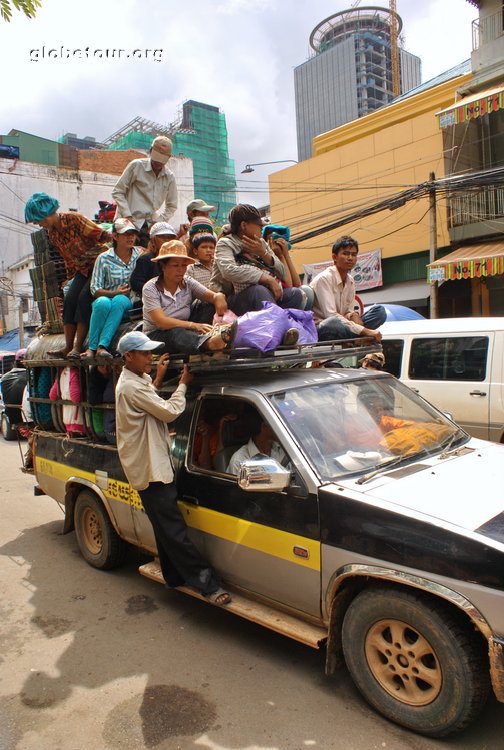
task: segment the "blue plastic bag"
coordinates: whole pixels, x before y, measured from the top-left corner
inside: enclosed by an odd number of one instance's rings
[[[254,311],[244,314],[238,318],[237,332],[234,344],[234,348],[254,348],[263,352],[270,351],[278,347],[281,343],[284,335],[291,325],[285,310],[270,302],[264,302],[262,310]]]
[[[287,316],[289,320],[289,327],[295,327],[299,332],[298,344],[307,344],[316,343],[318,340],[318,336],[312,311],[299,310],[291,308],[288,308],[283,311]]]

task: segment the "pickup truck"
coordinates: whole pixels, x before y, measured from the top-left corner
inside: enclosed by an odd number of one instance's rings
[[[195,377],[188,391],[187,408],[174,424],[172,452],[181,509],[193,540],[234,594],[228,610],[326,653],[326,671],[329,675],[345,663],[363,697],[388,719],[421,734],[438,738],[462,730],[480,714],[491,688],[501,703],[504,697],[504,446],[475,439],[391,375],[340,365],[331,346],[315,345],[254,359],[241,356],[197,358],[189,363]],[[95,409],[84,397],[81,404],[88,437],[66,436],[60,413],[64,404],[46,399],[45,390],[64,363],[45,358],[51,345],[42,339],[31,344],[26,358],[36,427],[34,438],[36,492],[52,496],[65,507],[64,533],[74,532],[83,559],[103,571],[120,565],[129,544],[146,551],[152,559],[140,567],[140,573],[163,584],[152,528],[137,493],[128,485],[115,448],[96,433]],[[241,463],[237,475],[231,472],[233,454],[254,438],[253,427],[258,418],[269,426],[278,445],[277,460],[261,453]],[[78,365],[85,395],[91,368]],[[114,361],[112,377],[117,377],[121,362]],[[168,395],[174,384],[169,380],[163,390]],[[353,350],[342,349],[339,359]]]

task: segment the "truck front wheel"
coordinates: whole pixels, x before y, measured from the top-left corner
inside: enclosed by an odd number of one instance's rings
[[[94,493],[88,490],[82,490],[77,497],[74,510],[74,520],[77,542],[84,559],[93,567],[104,570],[117,567],[123,562],[127,548],[127,544],[118,535],[113,527],[109,518],[101,503]]]
[[[343,650],[348,668],[359,690],[372,706],[389,719],[418,733],[433,737],[441,737],[459,731],[468,725],[480,712],[486,700],[489,689],[488,666],[484,650],[484,641],[480,641],[469,625],[459,620],[443,602],[432,601],[413,592],[388,589],[371,589],[360,593],[350,605],[344,619],[342,631]]]

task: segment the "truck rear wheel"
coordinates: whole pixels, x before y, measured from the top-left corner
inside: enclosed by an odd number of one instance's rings
[[[4,413],[1,418],[1,431],[3,438],[7,441],[12,441],[16,439],[16,434],[15,430],[11,426],[9,420],[6,414]]]
[[[479,714],[486,700],[489,688],[488,667],[484,647],[470,627],[459,621],[444,603],[427,600],[413,592],[377,589],[361,592],[350,605],[345,616],[342,631],[343,649],[348,668],[358,688],[369,703],[387,718],[418,733],[434,737],[441,737],[462,730]]]
[[[88,490],[82,490],[75,501],[74,518],[76,536],[79,548],[85,560],[93,567],[104,570],[118,567],[124,560],[127,548],[127,544],[117,534],[103,506],[94,493]]]

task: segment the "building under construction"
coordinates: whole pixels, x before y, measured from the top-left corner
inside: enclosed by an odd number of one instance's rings
[[[218,224],[226,223],[229,210],[236,204],[236,185],[234,161],[229,158],[227,129],[225,115],[215,106],[190,100],[183,103],[180,114],[173,123],[165,126],[137,117],[107,139],[104,143],[104,148],[117,150],[138,149],[148,150],[154,137],[158,135],[166,135],[172,139],[174,156],[182,155],[191,158],[193,163],[194,189],[195,197],[203,199],[216,207],[215,219]]]
[[[393,9],[374,6],[352,8],[336,13],[320,22],[311,32],[310,45],[314,54],[309,60],[295,68],[296,125],[297,129],[298,157],[300,161],[310,157],[312,152],[312,139],[318,135],[371,112],[390,102],[395,94],[404,93],[421,83],[421,60],[397,45],[402,26],[401,18]]]

